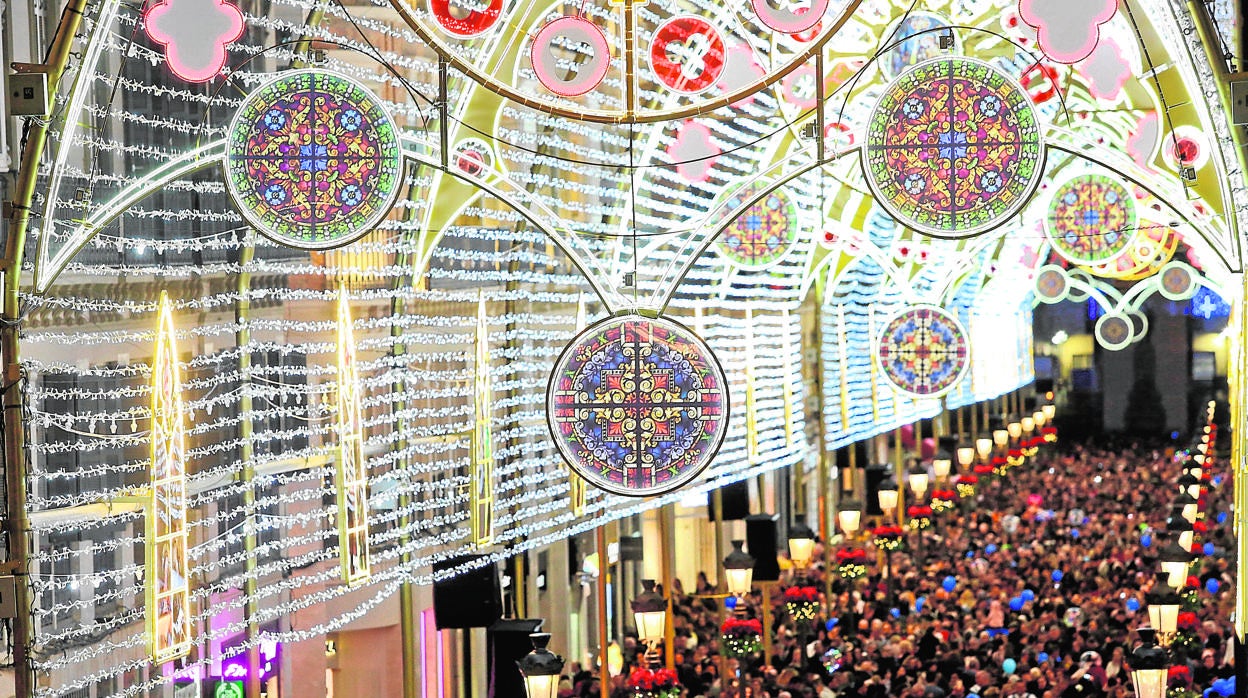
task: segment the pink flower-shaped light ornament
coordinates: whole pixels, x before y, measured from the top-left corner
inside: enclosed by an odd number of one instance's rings
[[[1100,38],[1100,26],[1113,18],[1118,8],[1118,0],[1019,0],[1019,15],[1024,22],[1037,29],[1037,38],[1040,48],[1052,59],[1060,63],[1071,64],[1087,58],[1097,46]]]
[[[242,14],[238,7],[224,0],[165,0],[150,7],[144,16],[146,30],[151,40],[164,46],[167,65],[176,76],[188,82],[203,82],[211,80],[219,74],[226,62],[226,47],[241,36],[244,26]]]

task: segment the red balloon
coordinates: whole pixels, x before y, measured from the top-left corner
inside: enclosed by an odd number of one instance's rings
[[[903,448],[910,449],[914,448],[914,428],[912,424],[907,424],[900,427],[901,435],[901,441]]]

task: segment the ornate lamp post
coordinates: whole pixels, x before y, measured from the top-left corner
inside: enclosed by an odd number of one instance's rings
[[[735,614],[740,617],[745,616],[744,597],[750,593],[755,559],[743,550],[744,541],[734,539],[732,543],[733,549],[725,558],[723,562],[726,584],[728,593],[734,595],[737,599]]]
[[[845,500],[842,504],[840,509],[837,514],[838,523],[847,538],[852,539],[861,527],[861,522],[863,511],[862,504],[854,500]]]
[[[1191,552],[1180,547],[1178,541],[1173,541],[1161,551],[1160,564],[1162,570],[1168,577],[1167,585],[1176,591],[1182,588],[1186,582],[1189,565],[1192,559]]]
[[[975,460],[976,454],[976,450],[974,446],[962,445],[957,448],[956,455],[960,471],[969,471]]]
[[[1200,481],[1197,476],[1193,475],[1190,471],[1185,471],[1183,475],[1177,480],[1177,484],[1182,492],[1185,492],[1194,498],[1199,497]]]
[[[1198,499],[1187,492],[1182,492],[1176,501],[1175,506],[1177,510],[1181,505],[1181,516],[1190,523],[1194,524],[1198,517],[1199,511]]]
[[[1176,536],[1179,545],[1183,550],[1190,551],[1194,541],[1194,531],[1193,524],[1184,517],[1181,505],[1176,504],[1173,509],[1172,513],[1167,522],[1167,531]]]
[[[803,575],[812,558],[815,541],[815,534],[804,522],[798,521],[790,527],[788,537],[788,546],[790,558],[798,572],[799,577]]]
[[[933,472],[938,483],[944,483],[949,476],[952,470],[952,457],[946,451],[942,450],[936,453],[932,461]]]
[[[992,440],[997,450],[1003,454],[1009,443],[1010,434],[1008,430],[1004,429],[997,429],[992,432]]]
[[[993,447],[993,439],[989,438],[977,438],[975,449],[978,456],[981,461],[986,463],[991,455]]]
[[[646,646],[645,658],[652,669],[660,663],[660,655],[657,648],[664,638],[666,627],[667,600],[655,591],[655,580],[647,579],[642,580],[643,591],[631,603],[639,638]]]
[[[877,491],[878,503],[880,508],[884,513],[886,519],[890,517],[890,513],[897,509],[898,501],[898,487],[896,482],[891,477],[880,483]]]
[[[1177,620],[1180,608],[1181,598],[1168,584],[1165,573],[1159,573],[1153,587],[1146,596],[1148,606],[1147,610],[1150,622],[1162,647],[1168,647],[1177,632]]]
[[[551,637],[550,633],[532,633],[530,637],[534,649],[516,663],[524,679],[527,698],[558,698],[559,680],[565,663],[563,658],[547,649]]]
[[[907,475],[908,483],[911,490],[914,494],[916,502],[922,501],[928,489],[930,482],[930,478],[926,470],[917,464],[909,470]]]
[[[1154,642],[1154,631],[1150,628],[1140,628],[1138,632],[1143,642],[1131,654],[1130,662],[1132,683],[1137,698],[1164,698],[1167,686],[1168,666],[1167,652]]]

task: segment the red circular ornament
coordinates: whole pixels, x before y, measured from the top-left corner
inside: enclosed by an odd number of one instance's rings
[[[461,38],[477,36],[485,32],[495,25],[501,16],[504,0],[489,0],[484,10],[471,9],[464,0],[429,0],[431,13],[439,26],[448,33]]]
[[[722,34],[709,23],[700,18],[689,16],[675,17],[658,28],[654,35],[650,50],[651,67],[661,83],[674,91],[689,94],[699,93],[713,86],[720,78],[724,70],[726,53],[725,44]]]

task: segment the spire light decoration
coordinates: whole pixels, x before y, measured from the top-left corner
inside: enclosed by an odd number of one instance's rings
[[[493,398],[491,382],[488,318],[483,292],[479,297],[475,341],[473,408],[474,417],[471,441],[471,472],[470,483],[471,493],[470,514],[473,544],[480,548],[488,546],[493,542],[493,441],[491,423]]]
[[[336,472],[338,521],[342,580],[349,585],[356,585],[368,580],[371,576],[368,531],[368,478],[363,446],[360,399],[360,384],[350,308],[345,282],[340,282],[337,301],[338,373],[337,408],[337,430],[339,455]]]
[[[187,655],[191,645],[191,633],[186,518],[187,507],[185,481],[187,458],[181,385],[171,306],[167,293],[162,291],[159,302],[158,323],[151,380],[150,509],[146,518],[146,613],[148,652],[154,663],[162,663]]]

